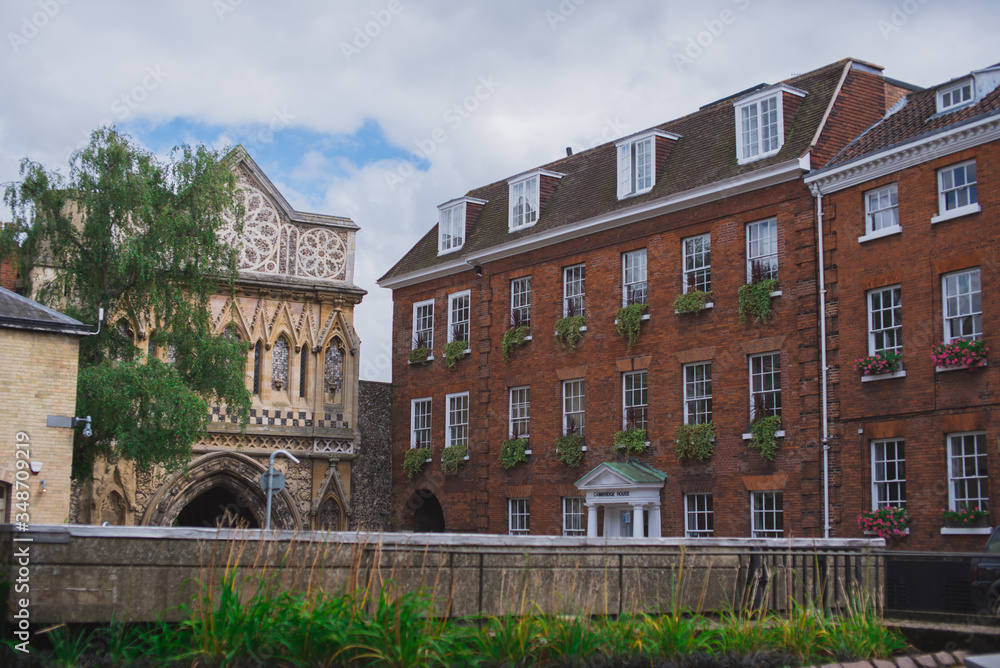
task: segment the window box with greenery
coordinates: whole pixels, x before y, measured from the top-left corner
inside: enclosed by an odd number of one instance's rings
[[[583,437],[571,416],[567,416],[567,420],[566,433],[556,438],[556,447],[557,459],[568,467],[572,468],[577,466],[582,462],[586,448],[583,444]]]
[[[715,430],[712,422],[698,424],[686,424],[678,426],[675,435],[675,453],[679,461],[690,460],[707,461],[714,453]]]
[[[971,507],[964,505],[957,510],[942,509],[945,528],[983,528],[988,527],[988,511],[977,506]]]
[[[702,310],[713,306],[712,301],[713,297],[711,291],[699,287],[707,287],[707,279],[704,274],[700,276],[704,283],[699,283],[699,273],[692,273],[687,275],[687,281],[685,290],[675,298],[673,306],[675,311],[678,315],[696,314]]]
[[[426,336],[422,334],[418,334],[413,337],[412,348],[409,354],[408,362],[412,365],[416,364],[425,365],[433,359],[429,345],[429,342]]]
[[[510,363],[510,355],[514,347],[522,345],[531,339],[529,325],[522,320],[521,312],[518,310],[511,312],[510,327],[505,331],[502,342],[502,358],[505,363]]]
[[[527,437],[519,437],[515,434],[513,437],[504,441],[501,446],[498,459],[504,469],[510,469],[514,467],[519,463],[528,461],[527,456],[530,452],[528,445],[529,441]]]
[[[987,366],[988,362],[987,355],[989,349],[982,340],[955,339],[949,342],[942,342],[935,345],[932,350],[932,359],[938,371],[957,369],[974,369]]]
[[[403,463],[403,468],[407,475],[411,480],[422,472],[427,463],[431,462],[431,451],[428,445],[417,444],[405,453]]]
[[[629,406],[626,410],[624,429],[615,433],[613,439],[613,443],[616,449],[623,450],[626,456],[640,455],[646,452],[649,445],[646,429],[640,425],[638,410]]]
[[[464,444],[457,444],[445,447],[442,451],[441,460],[442,472],[446,475],[455,475],[464,466],[464,462],[468,460],[468,446]]]
[[[640,330],[643,314],[647,311],[648,307],[646,303],[634,302],[626,305],[618,310],[615,321],[618,336],[627,340],[627,352],[629,352],[640,336]]]
[[[854,370],[862,376],[862,381],[872,380],[897,375],[901,370],[902,354],[891,351],[881,351],[874,354],[854,359]]]
[[[577,313],[574,301],[571,300],[566,303],[565,309],[566,315],[562,318],[558,319],[555,324],[555,337],[562,348],[566,350],[574,350],[586,330],[586,319],[584,315]]]
[[[751,266],[751,275],[749,283],[740,287],[738,291],[738,314],[740,324],[744,324],[752,318],[757,323],[766,323],[770,320],[772,313],[772,295],[777,289],[777,280],[769,277],[763,264],[755,261]]]
[[[860,530],[865,533],[871,533],[885,539],[900,539],[909,534],[909,528],[910,518],[905,508],[890,506],[884,506],[874,510],[864,511],[857,517],[857,523]]]
[[[744,438],[749,437],[749,447],[758,450],[761,458],[767,461],[773,461],[779,449],[777,438],[784,436],[784,432],[780,430],[781,424],[781,416],[767,407],[765,393],[756,393],[753,398],[753,407],[751,419],[749,426],[749,434],[745,434]]]
[[[469,347],[468,335],[463,327],[455,326],[452,340],[444,345],[444,358],[448,369],[453,370],[457,367],[458,362],[470,352]]]

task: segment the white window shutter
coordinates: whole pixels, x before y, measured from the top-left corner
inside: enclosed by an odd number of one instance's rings
[[[619,199],[628,196],[631,192],[631,144],[627,143],[619,147],[618,156],[618,186],[617,190]]]

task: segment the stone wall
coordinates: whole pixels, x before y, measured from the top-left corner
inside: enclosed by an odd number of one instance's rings
[[[804,603],[818,581],[826,581],[828,605],[842,607],[858,582],[874,596],[880,596],[878,559],[884,540],[680,539],[594,539],[534,536],[492,536],[461,534],[296,533],[155,527],[33,526],[27,534],[18,534],[18,549],[30,545],[31,624],[122,621],[177,621],[181,613],[177,606],[191,602],[201,580],[219,582],[218,567],[234,567],[251,593],[261,575],[289,590],[321,590],[333,594],[370,588],[373,601],[386,582],[394,583],[396,593],[421,590],[432,596],[440,614],[450,616],[517,614],[526,610],[557,613],[615,614],[678,608],[710,612],[749,602],[781,610],[793,599]],[[9,527],[0,528],[0,557],[9,557],[12,537]]]
[[[390,529],[392,481],[391,431],[392,384],[361,380],[359,387],[359,425],[361,433],[361,445],[352,470],[352,515],[351,528],[360,531],[386,531]]]

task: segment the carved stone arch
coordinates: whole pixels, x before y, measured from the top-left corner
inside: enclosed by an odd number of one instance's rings
[[[332,458],[316,495],[313,499],[309,512],[312,526],[315,530],[349,530],[352,512],[337,467],[338,459]],[[331,522],[334,508],[337,514],[335,523]]]
[[[288,391],[291,377],[292,347],[290,343],[293,339],[289,332],[281,332],[274,339],[271,349],[270,361],[271,365],[271,386],[274,391]]]
[[[228,452],[213,452],[197,458],[186,468],[171,475],[159,488],[149,503],[141,521],[141,525],[171,526],[183,509],[202,494],[217,487],[221,487],[234,494],[241,508],[254,517],[260,527],[265,527],[266,497],[258,482],[261,474],[267,470],[265,465],[244,454]],[[272,528],[286,530],[302,530],[302,519],[293,500],[286,487],[272,498],[271,523]]]
[[[297,324],[295,330],[297,338],[294,341],[296,353],[304,346],[312,352],[316,352],[317,342],[317,335],[312,303],[304,305]]]
[[[123,526],[130,525],[129,516],[129,511],[123,490],[112,488],[101,499],[98,505],[98,510],[96,520],[101,524],[106,523],[113,526]]]
[[[224,310],[223,314],[218,323],[216,330],[216,335],[221,335],[231,326],[235,328],[237,334],[241,340],[245,342],[250,340],[250,329],[239,306],[234,302],[230,300]]]
[[[278,337],[284,333],[289,343],[294,344],[296,340],[295,332],[296,328],[295,323],[295,319],[291,312],[288,302],[282,301],[276,308],[274,313],[270,321],[270,326],[268,332],[268,345],[273,346],[277,341]]]

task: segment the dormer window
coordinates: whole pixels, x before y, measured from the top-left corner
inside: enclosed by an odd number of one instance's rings
[[[785,97],[790,96],[804,97],[805,92],[785,85],[779,85],[745,97],[735,102],[738,163],[743,164],[775,154],[782,148],[784,137],[784,113]]]
[[[973,80],[968,79],[957,84],[940,89],[937,94],[937,109],[938,113],[952,110],[970,104],[975,100]]]
[[[509,227],[511,231],[533,225],[537,222],[539,207],[539,177],[536,175],[510,184],[509,198],[510,206]]]
[[[657,165],[664,161],[670,145],[680,136],[660,131],[648,131],[619,140],[616,144],[618,173],[618,200],[650,191],[655,183]],[[657,145],[659,145],[661,154],[657,160]]]
[[[459,249],[463,246],[465,235],[466,206],[464,201],[451,205],[442,205],[439,209],[439,254],[448,253]]]

